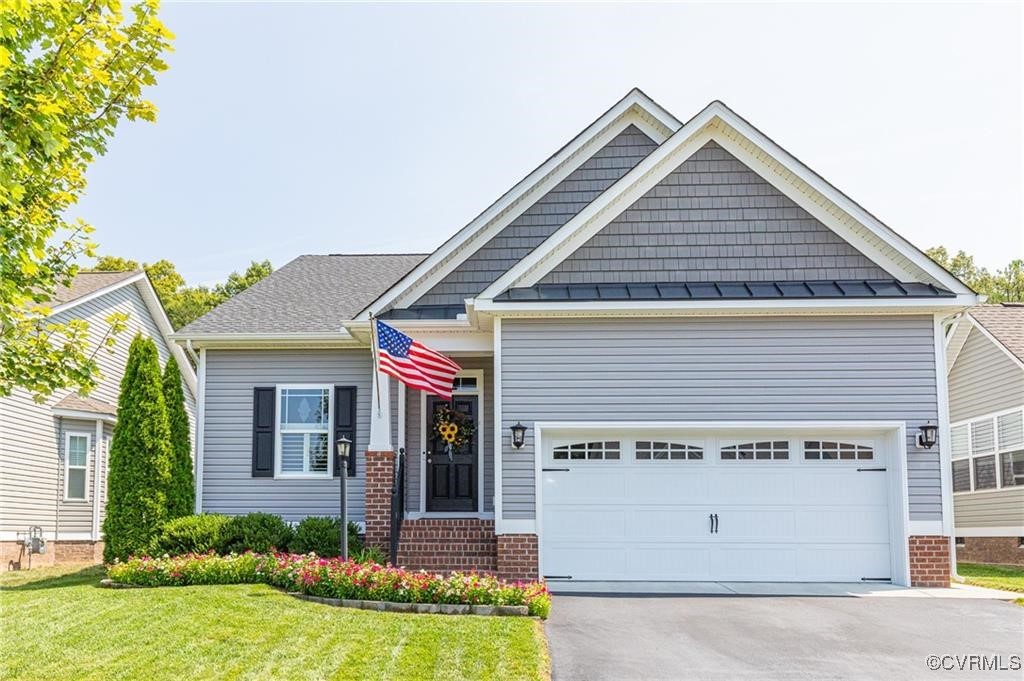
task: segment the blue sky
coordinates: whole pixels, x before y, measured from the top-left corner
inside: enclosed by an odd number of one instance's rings
[[[720,99],[914,243],[966,249],[990,268],[1024,256],[1022,217],[1022,73],[1021,8],[1015,3],[958,5],[749,5],[735,4],[470,5],[466,4],[165,3],[162,16],[177,37],[169,68],[147,94],[161,110],[156,124],[122,124],[107,154],[90,169],[87,195],[74,212],[94,224],[102,252],[147,261],[169,257],[191,283],[215,282],[254,259],[269,258],[277,267],[301,253],[430,251],[451,235],[636,85],[684,121],[713,99]]]

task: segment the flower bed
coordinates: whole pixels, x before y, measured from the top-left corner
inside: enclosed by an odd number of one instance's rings
[[[446,604],[491,606],[525,605],[531,615],[546,618],[550,609],[550,597],[545,585],[538,583],[508,583],[493,577],[471,573],[454,573],[444,576],[367,563],[320,558],[313,555],[244,553],[221,556],[211,553],[157,558],[135,558],[108,566],[108,576],[114,583],[141,586],[170,586],[257,583],[265,583],[291,591],[322,598],[403,603]]]

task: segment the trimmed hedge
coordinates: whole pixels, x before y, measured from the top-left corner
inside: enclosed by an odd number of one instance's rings
[[[468,573],[453,573],[447,576],[416,572],[369,563],[320,558],[311,555],[250,553],[222,556],[211,553],[202,555],[190,554],[166,558],[135,558],[109,566],[107,576],[116,583],[140,586],[174,586],[249,583],[265,583],[291,591],[320,597],[394,602],[481,605],[526,605],[531,615],[547,619],[550,609],[550,594],[542,583],[509,583],[490,576]]]
[[[287,549],[293,538],[294,532],[290,525],[277,515],[256,512],[245,515],[231,517],[222,530],[221,553],[241,553],[247,551],[265,553]]]
[[[292,553],[304,554],[312,552],[322,557],[336,557],[340,555],[340,519],[335,517],[321,517],[311,516],[304,519],[296,526],[292,540],[287,548]],[[363,552],[363,543],[359,536],[359,528],[354,522],[348,522],[348,538],[349,556]]]
[[[153,542],[150,553],[156,555],[169,554],[174,555],[190,553],[207,553],[213,551],[220,551],[223,545],[223,528],[232,519],[228,516],[212,514],[202,514],[177,518],[163,524]]]

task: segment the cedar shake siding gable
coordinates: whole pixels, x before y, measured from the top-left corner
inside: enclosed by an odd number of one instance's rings
[[[711,140],[540,280],[539,284],[751,282],[778,281],[864,280],[892,280],[892,276],[721,147]]]
[[[656,148],[657,144],[635,126],[630,125],[523,213],[409,307],[428,305],[462,305],[465,299],[476,295],[571,219],[588,204],[633,168]]]

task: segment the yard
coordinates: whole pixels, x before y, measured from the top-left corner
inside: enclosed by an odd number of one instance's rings
[[[1012,591],[1024,593],[1024,568],[1011,566],[957,563],[957,573],[963,577],[968,584],[1007,591]],[[1024,597],[1015,601],[1019,604],[1024,605]]]
[[[158,679],[202,678],[375,679],[547,679],[548,655],[540,623],[531,618],[395,614],[342,609],[300,601],[264,585],[249,585],[120,590],[101,589],[96,586],[105,573],[101,567],[75,567],[0,574],[0,674],[5,679],[139,678]]]

